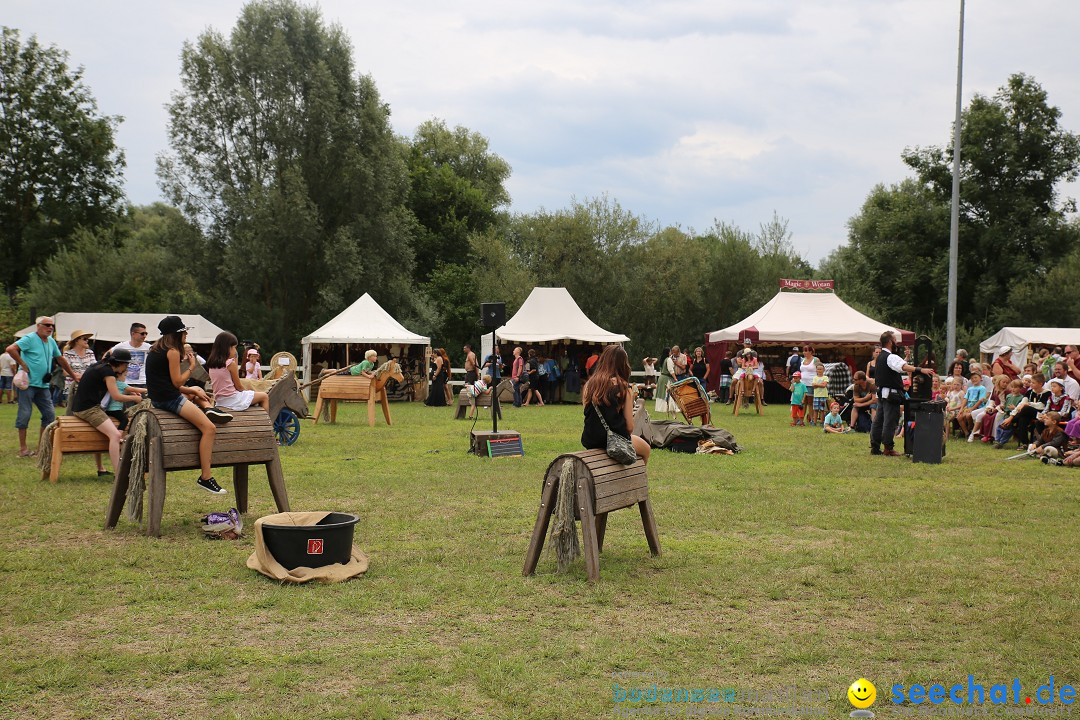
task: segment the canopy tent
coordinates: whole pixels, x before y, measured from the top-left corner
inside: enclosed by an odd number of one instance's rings
[[[1059,347],[1070,344],[1080,343],[1080,328],[1045,328],[1023,327],[1003,327],[999,332],[980,343],[979,349],[984,361],[991,363],[998,357],[1001,346],[1009,346],[1013,352],[1013,362],[1021,367],[1028,361],[1032,344],[1038,346]]]
[[[766,370],[766,379],[785,385],[786,379],[785,360],[793,346],[813,345],[816,349],[831,348],[837,360],[844,360],[851,366],[858,368],[869,358],[873,347],[879,343],[882,333],[893,331],[904,345],[915,342],[915,333],[888,326],[865,315],[846,304],[832,292],[786,292],[781,290],[764,306],[739,322],[725,328],[706,334],[706,351],[710,369],[707,385],[711,389],[718,388],[720,360],[725,356],[729,344],[741,344],[748,339],[759,352]],[[766,384],[766,399],[770,402],[779,401],[783,388],[770,387]],[[770,346],[774,352],[761,351]]]
[[[417,358],[415,353],[408,352],[411,346],[430,347],[430,338],[410,332],[381,307],[370,294],[366,293],[324,325],[302,339],[304,378],[312,378],[312,350],[331,349],[335,346],[344,346],[344,363],[357,362],[363,359],[363,352],[371,346],[381,346],[383,355],[392,354],[403,360],[410,359],[417,367],[402,367],[411,373],[426,378],[424,367],[426,351]],[[361,345],[354,357],[350,355],[350,345]]]
[[[69,340],[72,332],[80,330],[94,334],[94,341],[110,345],[123,341],[130,341],[130,328],[133,323],[141,323],[146,326],[148,333],[148,341],[153,342],[159,337],[158,324],[165,316],[172,314],[179,315],[191,329],[188,334],[188,342],[194,345],[211,345],[222,329],[200,315],[179,313],[105,313],[59,312],[51,316],[56,324],[55,337],[60,345]],[[31,325],[15,333],[18,339],[35,331],[37,326]]]
[[[598,326],[585,315],[565,288],[547,288],[535,287],[515,315],[504,325],[496,330],[496,337],[501,341],[535,344],[555,343],[563,341],[578,341],[582,343],[605,344],[628,342],[629,338],[624,335],[610,332]]]
[[[890,327],[859,312],[845,303],[834,293],[801,293],[780,291],[764,306],[743,320],[728,327],[706,334],[707,343],[717,343],[750,340],[754,343],[795,345],[806,344],[849,344],[870,345],[878,343],[882,334],[888,330],[898,334],[902,344],[914,343],[915,333]]]

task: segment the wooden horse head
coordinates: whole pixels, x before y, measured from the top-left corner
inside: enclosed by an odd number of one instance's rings
[[[287,372],[275,382],[268,392],[271,411],[270,416],[272,421],[283,407],[292,411],[300,418],[308,417],[308,404],[301,395],[295,374]]]
[[[401,368],[398,362],[391,358],[381,365],[374,371],[375,377],[373,383],[377,391],[381,391],[388,382],[392,379],[398,382],[402,382],[404,378]]]

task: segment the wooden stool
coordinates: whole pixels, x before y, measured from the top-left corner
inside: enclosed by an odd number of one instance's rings
[[[549,466],[546,472],[539,510],[524,564],[523,575],[528,576],[534,573],[554,509],[562,469],[565,462],[576,462],[575,515],[581,521],[586,567],[589,581],[599,580],[599,554],[602,550],[609,512],[638,505],[646,538],[652,555],[657,556],[661,554],[656,525],[648,493],[645,463],[640,459],[631,465],[624,465],[609,457],[605,450],[595,449],[560,455]]]
[[[57,416],[58,426],[53,432],[51,464],[48,471],[42,470],[42,480],[46,477],[53,483],[57,483],[62,460],[64,454],[89,453],[108,453],[109,449],[108,437],[76,416]],[[115,420],[109,419],[115,424]]]
[[[129,431],[138,416],[148,413],[147,442],[147,468],[133,468],[130,443],[125,442],[107,511],[105,529],[115,527],[125,502],[130,477],[135,473],[149,472],[147,535],[159,537],[166,487],[166,472],[170,470],[196,470],[200,468],[198,450],[201,433],[187,421],[177,415],[155,409],[147,409],[136,414],[129,425]],[[217,428],[211,463],[213,467],[232,466],[236,509],[245,514],[248,508],[248,469],[250,464],[264,464],[271,490],[279,513],[290,510],[276,442],[268,415],[260,408],[233,413],[233,420]]]
[[[455,405],[455,419],[465,419],[468,411],[471,406],[471,399],[467,390],[463,389],[458,393]],[[479,408],[493,408],[494,406],[492,399],[494,390],[481,395],[476,398],[476,405],[479,413]],[[498,419],[503,419],[501,404],[497,412]]]

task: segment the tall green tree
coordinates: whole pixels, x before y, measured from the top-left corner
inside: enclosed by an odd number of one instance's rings
[[[1080,138],[1061,127],[1061,110],[1049,104],[1047,94],[1033,78],[1017,73],[991,97],[977,95],[963,112],[961,134],[961,203],[957,319],[960,326],[983,327],[1021,320],[1009,301],[1014,285],[1022,279],[1041,278],[1080,241],[1077,225],[1068,221],[1076,203],[1059,195],[1062,184],[1075,179],[1080,171]],[[849,221],[849,246],[833,253],[822,266],[823,271],[856,279],[856,290],[872,303],[875,295],[887,321],[913,329],[927,329],[944,323],[946,311],[947,265],[952,146],[906,149],[902,156],[916,176],[892,187],[875,186],[858,215]],[[1025,324],[1048,322],[1049,318],[1028,316]]]
[[[389,107],[381,100],[372,78],[356,74],[350,41],[339,25],[325,25],[318,10],[289,0],[269,0],[245,5],[229,37],[209,29],[181,53],[181,87],[168,106],[171,155],[159,157],[159,178],[170,198],[204,227],[216,253],[203,261],[220,265],[219,306],[214,318],[273,347],[295,348],[301,335],[369,290],[387,309],[408,308],[415,301],[411,285],[415,220],[405,205],[408,189],[406,167],[389,123]]]
[[[10,299],[29,278],[31,272],[56,252],[78,226],[93,228],[109,224],[121,209],[124,156],[113,140],[120,116],[100,116],[94,96],[83,80],[83,69],[68,66],[68,53],[54,46],[42,46],[34,35],[23,43],[17,30],[6,27],[0,28],[0,257],[0,279]]]
[[[490,150],[488,140],[480,134],[458,125],[450,130],[443,120],[435,119],[421,124],[405,146],[410,184],[408,203],[420,226],[416,239],[416,280],[426,282],[439,264],[469,264],[469,234],[484,233],[498,222],[499,212],[509,204],[510,197],[504,185],[510,174],[510,164]]]

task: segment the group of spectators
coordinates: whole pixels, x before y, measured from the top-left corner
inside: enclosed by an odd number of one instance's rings
[[[34,406],[40,414],[39,446],[43,430],[55,420],[57,406],[66,403],[68,411],[108,437],[110,460],[117,467],[120,443],[127,421],[124,409],[148,397],[154,407],[183,416],[201,430],[200,457],[203,472],[197,484],[216,495],[225,493],[209,473],[215,426],[232,420],[228,410],[244,410],[254,402],[268,409],[266,394],[238,388],[241,359],[246,377],[261,378],[258,347],[247,348],[242,359],[238,354],[236,337],[229,333],[219,334],[208,362],[199,357],[186,341],[187,328],[178,316],[168,316],[157,325],[161,338],[155,344],[148,343],[146,325],[136,322],[130,326],[129,339],[113,345],[99,361],[92,347],[93,332],[74,329],[62,350],[54,338],[56,329],[54,319],[44,315],[35,319],[35,331],[8,345],[0,359],[0,386],[6,402],[17,401],[16,427],[19,438],[19,457],[29,457],[37,454],[27,444],[27,432]],[[103,467],[100,453],[94,456],[99,476],[109,474]],[[58,397],[52,388],[61,377],[63,391]],[[212,386],[216,404],[212,403],[206,391]]]

